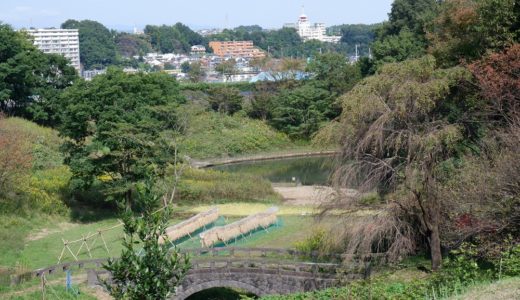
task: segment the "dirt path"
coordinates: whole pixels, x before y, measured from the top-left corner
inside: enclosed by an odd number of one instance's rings
[[[284,204],[302,206],[318,206],[321,204],[331,201],[335,198],[336,192],[333,188],[324,186],[307,186],[285,187],[280,187],[274,186],[274,190],[282,196],[284,201]],[[346,197],[351,197],[357,194],[357,190],[352,190],[344,189],[342,191]]]
[[[33,232],[26,237],[27,242],[28,241],[33,241],[41,239],[47,236],[52,234],[61,232],[65,230],[68,230],[74,227],[79,226],[79,224],[72,223],[68,222],[62,222],[58,224],[57,223],[57,227],[52,229],[46,228],[44,228],[38,231]]]

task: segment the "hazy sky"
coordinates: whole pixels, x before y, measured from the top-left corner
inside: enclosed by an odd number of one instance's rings
[[[300,13],[303,4],[311,22],[323,22],[327,25],[363,23],[367,24],[379,22],[387,19],[392,0],[239,0],[113,0],[0,0],[0,20],[17,28],[24,27],[57,27],[67,19],[89,19],[98,21],[111,28],[118,29],[130,29],[135,25],[139,27],[148,24],[173,24],[177,22],[182,22],[197,29],[209,27],[214,28],[231,27],[256,24],[266,28],[279,28],[285,23],[295,21]]]

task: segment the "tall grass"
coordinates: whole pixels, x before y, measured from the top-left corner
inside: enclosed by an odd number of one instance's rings
[[[229,173],[213,170],[187,169],[184,173],[178,187],[178,199],[184,204],[191,204],[233,202],[241,201],[252,202],[271,202],[280,200],[280,197],[273,189],[270,182],[258,176],[243,174]]]

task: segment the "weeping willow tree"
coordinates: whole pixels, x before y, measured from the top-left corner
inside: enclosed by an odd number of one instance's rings
[[[471,121],[471,113],[475,105],[471,98],[461,97],[465,84],[470,77],[464,68],[437,69],[435,59],[429,55],[419,59],[385,65],[377,75],[367,78],[348,93],[342,97],[343,111],[341,119],[342,137],[340,164],[334,175],[335,184],[342,188],[357,188],[361,193],[377,191],[386,200],[382,210],[363,224],[356,226],[352,224],[346,228],[347,250],[351,254],[384,250],[392,257],[396,258],[416,251],[423,240],[430,251],[433,270],[439,269],[442,263],[440,226],[443,210],[443,200],[436,196],[436,186],[446,175],[442,166],[468,149],[476,129]],[[356,205],[362,197],[352,197],[334,202],[333,206]]]

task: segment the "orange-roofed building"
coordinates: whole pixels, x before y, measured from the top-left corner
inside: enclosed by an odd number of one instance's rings
[[[252,41],[211,41],[208,46],[213,49],[214,54],[221,57],[231,57],[235,58],[239,57],[248,58],[261,58],[266,56],[264,51],[254,46]]]

